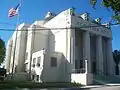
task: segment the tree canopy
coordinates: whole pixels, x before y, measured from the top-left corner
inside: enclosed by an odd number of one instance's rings
[[[5,43],[0,37],[0,64],[4,61],[6,48],[5,47]]]
[[[113,16],[112,17],[116,24],[120,24],[120,0],[100,0],[102,5],[108,9],[111,9],[113,13]],[[95,9],[95,7],[96,5],[98,0],[90,0],[90,2]]]

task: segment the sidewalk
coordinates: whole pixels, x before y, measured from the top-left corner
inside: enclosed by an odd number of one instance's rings
[[[116,84],[113,83],[112,85],[112,83],[110,84],[98,85],[93,85],[83,86],[79,88],[96,88],[108,86],[120,86],[120,83]]]

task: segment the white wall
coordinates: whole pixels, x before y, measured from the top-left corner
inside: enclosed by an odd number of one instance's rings
[[[75,27],[80,28],[84,30],[88,30],[88,31],[97,35],[100,35],[111,38],[112,37],[112,33],[111,30],[105,27],[95,24],[90,21],[84,20],[79,16],[80,17],[74,16],[72,16],[71,19],[71,23],[72,27]],[[86,28],[86,25],[87,26],[99,26],[97,27],[90,27]],[[85,28],[81,28],[81,27],[85,27]]]
[[[30,70],[30,65],[32,58],[32,53],[42,50],[44,47],[44,49],[48,49],[48,36],[49,30],[46,28],[42,28],[41,25],[38,24],[40,23],[36,24],[38,22],[33,23],[31,26],[30,26],[28,30],[27,41],[26,53],[28,53],[28,57],[26,61],[25,59],[25,63],[28,63],[28,65],[27,69]]]
[[[45,23],[44,27],[50,28],[52,32],[52,35],[49,36],[49,52],[48,52],[49,54],[53,52],[58,52],[62,53],[65,57],[63,58],[65,58],[67,63],[66,65],[67,69],[66,74],[67,72],[69,76],[67,77],[70,77],[70,75],[69,75],[71,70],[70,65],[71,65],[70,62],[70,46],[71,48],[70,43],[71,30],[75,30],[73,29],[69,29],[71,27],[71,15],[69,14],[70,10],[69,8],[68,10],[66,10],[62,12],[46,23]],[[58,73],[58,74],[62,72],[60,71],[59,73],[57,69],[56,73]],[[69,28],[67,29],[65,28]]]
[[[27,37],[26,39],[27,35],[27,32],[29,31],[21,31],[21,33],[18,38],[19,38],[18,42],[17,42],[19,45],[17,49],[18,49],[18,57],[17,55],[18,59],[18,62],[16,62],[17,64],[17,72],[24,72],[24,65],[25,57],[26,47]],[[27,30],[28,27],[25,27],[21,29]]]
[[[70,57],[67,57],[68,53],[71,53],[67,51],[69,51],[68,48],[70,45],[70,30],[72,29],[66,29],[64,28],[69,28],[71,25],[71,19],[70,21],[71,16],[69,14],[70,9],[69,9],[67,10],[66,10],[62,12],[46,23],[45,23],[44,27],[50,28],[52,32],[53,36],[52,34],[49,38],[50,41],[48,42],[52,42],[54,43],[50,43],[49,47],[50,49],[50,51],[60,52],[64,54],[64,55],[67,59]],[[69,59],[68,61],[70,61]]]
[[[32,54],[32,59],[31,68],[31,75],[39,75],[39,81],[37,82],[41,82],[40,76],[42,73],[44,60],[44,55],[45,51],[43,50],[39,51],[38,51]],[[40,67],[37,66],[37,61],[38,63],[37,59],[38,61],[38,57],[41,57],[41,59],[39,63],[40,63]],[[36,58],[35,67],[32,66],[33,64],[33,59]],[[36,78],[33,80],[37,81]]]
[[[13,59],[14,55],[13,57],[14,53],[14,48],[15,50],[15,54],[14,63],[14,71],[16,66],[17,66],[16,71],[17,73],[17,69],[19,73],[20,71],[21,73],[23,66],[22,67],[23,63],[20,63],[24,61],[24,50],[26,46],[25,43],[25,36],[27,31],[17,31],[19,32],[15,31],[12,36],[13,43],[12,46],[11,54],[10,63],[10,74],[12,71]],[[20,30],[25,29],[26,30],[29,25],[27,25],[23,23],[24,24],[20,24],[17,29]],[[15,44],[16,44],[16,48],[15,49]],[[17,34],[17,38],[16,40],[16,36]]]
[[[28,33],[26,32],[19,32],[17,36],[17,43],[16,45],[17,49],[15,53],[15,64],[18,65],[18,69],[17,67],[18,72],[23,70],[24,64],[25,63],[28,63],[27,69],[30,70],[31,68],[31,62],[32,58],[37,56],[41,55],[41,52],[37,52],[44,48],[47,52],[44,57],[43,68],[43,72],[36,72],[37,74],[40,73],[44,75],[41,79],[41,81],[47,82],[48,81],[61,81],[59,80],[65,81],[69,80],[70,72],[69,72],[71,68],[69,66],[71,62],[70,63],[70,58],[73,59],[73,61],[75,57],[74,56],[76,55],[73,55],[73,58],[71,58],[70,54],[70,50],[71,48],[75,47],[73,41],[74,43],[75,37],[76,36],[72,35],[72,39],[70,43],[70,40],[72,32],[76,29],[70,29],[72,27],[79,27],[84,23],[87,25],[97,25],[82,19],[77,16],[72,16],[69,14],[70,10],[71,9],[69,9],[62,12],[44,24],[44,21],[35,21],[28,29]],[[112,36],[111,30],[108,29],[103,27],[100,27],[96,28],[81,28],[85,30],[90,30],[88,31],[97,35],[101,35],[106,37],[111,38]],[[55,68],[51,68],[50,65],[50,57],[52,56],[57,57],[58,59],[58,66]],[[13,43],[11,53],[10,69],[12,69],[13,57],[13,53],[15,45],[15,37],[16,33],[15,31],[12,37]],[[80,77],[87,78],[86,76],[82,75],[73,75],[73,79],[77,80],[76,79],[76,77]],[[25,24],[21,24],[18,29],[22,29],[23,28]],[[27,61],[26,59],[25,62],[24,62],[25,54],[28,53]],[[75,50],[71,50],[74,51],[72,52],[71,53],[74,54],[73,52],[75,52]],[[38,68],[34,70],[38,71]],[[86,80],[82,82],[85,83]],[[74,64],[74,61],[71,63]],[[69,29],[65,29],[68,28],[70,28]],[[51,73],[51,75],[48,74]],[[52,30],[47,30],[50,29]],[[62,76],[61,74],[62,72]],[[36,29],[38,30],[35,30]],[[58,52],[60,53],[57,53]]]
[[[93,79],[92,78],[92,74],[80,73],[76,74],[71,74],[71,82],[79,83],[83,85],[89,85],[93,83],[92,81]]]
[[[82,74],[71,74],[71,82],[79,83],[85,85],[87,84],[86,78],[87,80],[86,75],[85,73]]]
[[[9,73],[10,67],[11,54],[12,46],[12,39],[13,38],[9,39],[7,44],[6,51],[5,64],[5,68],[7,71],[7,75]]]
[[[44,27],[51,28],[64,28],[72,26],[71,25],[71,17],[69,13],[70,9],[66,9],[68,10],[63,11],[56,16],[46,23],[45,23]],[[56,31],[56,30],[55,29],[55,31]]]
[[[48,56],[45,56],[45,60],[43,69],[43,73],[42,78],[43,76],[43,82],[69,82],[70,80],[70,76],[67,69],[67,64],[69,63],[65,58],[62,53],[56,52],[51,52],[48,58],[46,57]],[[51,67],[51,63],[50,65],[51,61],[50,63],[51,59],[50,58],[52,57],[57,57],[57,67]]]
[[[40,79],[39,82],[69,82],[70,80],[70,76],[68,75],[67,68],[67,60],[65,60],[65,56],[64,58],[63,54],[56,52],[51,52],[51,53],[49,56],[47,52],[43,52],[45,51],[43,50],[36,52],[32,54],[32,65],[33,63],[33,58],[36,58],[36,61],[35,66],[37,63],[37,57],[41,57],[40,66],[41,67],[37,67],[37,66],[31,68],[32,72],[32,75],[39,75]],[[51,67],[51,60],[50,58],[52,57],[56,57],[57,59],[57,67]],[[36,82],[36,77],[35,80]]]

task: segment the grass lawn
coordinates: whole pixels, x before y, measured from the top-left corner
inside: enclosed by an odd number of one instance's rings
[[[73,87],[78,87],[83,86],[81,84],[77,83],[67,83],[57,82],[53,83],[53,82],[46,83],[42,83],[28,82],[17,82],[13,81],[15,82],[11,81],[2,81],[4,82],[0,82],[0,89],[8,89],[21,88],[60,88]]]

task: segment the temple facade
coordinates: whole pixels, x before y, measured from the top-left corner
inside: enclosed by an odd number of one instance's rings
[[[39,21],[35,21],[33,24],[29,25],[23,23],[23,24],[19,25],[13,35],[8,42],[7,46],[6,57],[6,66],[7,72],[8,74],[13,73],[18,73],[23,72],[28,73],[31,77],[31,79],[36,81],[39,82],[75,82],[80,83],[85,85],[92,84],[94,79],[94,74],[101,74],[114,75],[114,63],[112,53],[112,34],[111,30],[109,26],[109,22],[108,24],[101,24],[101,19],[99,18],[95,19],[95,20],[90,17],[88,13],[80,14],[76,14],[74,8],[70,8],[58,14],[53,14],[55,13],[48,12],[44,20]]]

